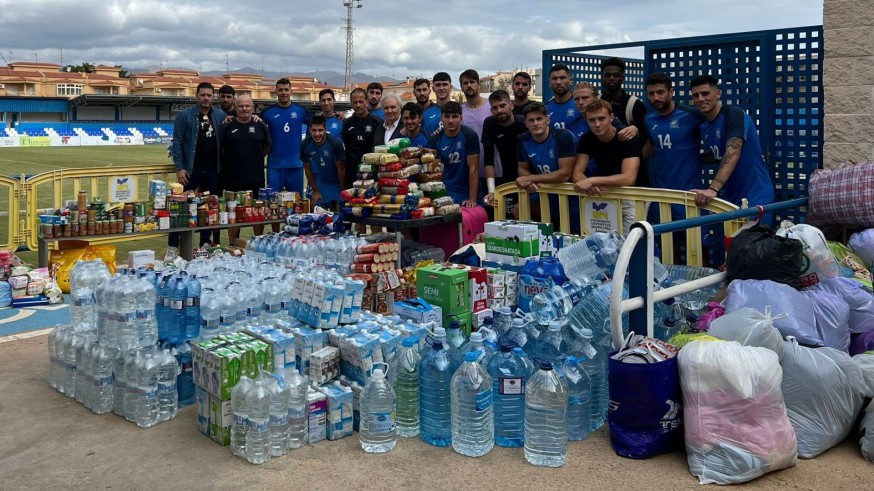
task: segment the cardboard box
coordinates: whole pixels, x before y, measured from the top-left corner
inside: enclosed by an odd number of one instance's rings
[[[155,252],[152,250],[140,250],[138,251],[130,251],[128,254],[128,264],[130,268],[149,267],[153,268],[158,264],[155,259]]]
[[[210,421],[210,438],[221,445],[226,446],[230,444],[231,428],[233,421],[233,416],[230,401],[223,401],[211,395],[209,397]]]
[[[441,306],[444,316],[466,312],[470,312],[469,299],[469,289],[468,274],[466,270],[438,265],[431,265],[417,270],[417,290],[420,296],[432,305]]]
[[[487,302],[488,296],[488,274],[486,269],[473,267],[466,268],[468,272],[470,307],[470,312],[477,312],[482,310],[488,308]]]
[[[328,440],[336,440],[353,434],[353,423],[354,417],[353,402],[354,396],[351,388],[344,386],[340,382],[335,382],[321,386],[319,391],[326,395],[327,409],[327,413],[326,436]]]
[[[403,301],[396,301],[394,305],[394,311],[396,315],[414,322],[420,324],[428,322],[442,323],[443,314],[441,307],[432,305],[420,297],[414,299],[410,299]]]
[[[515,221],[504,220],[486,223],[484,228],[487,259],[499,261],[503,258],[510,260],[518,258],[540,257],[540,230],[535,222],[524,223]]]
[[[554,227],[553,223],[546,223],[522,220],[524,221],[519,221],[520,224],[533,225],[538,228],[539,236],[539,257],[548,257],[554,255],[555,249],[554,250],[553,239]],[[559,217],[553,217],[556,219]]]
[[[207,437],[211,437],[210,418],[210,410],[209,395],[206,390],[198,386],[195,386],[195,404],[197,407],[197,426],[199,431]]]
[[[326,439],[327,433],[327,396],[321,392],[315,391],[312,387],[308,387],[308,410],[307,414],[308,422],[308,440],[309,444],[313,444],[319,441]]]
[[[492,308],[487,308],[471,314],[471,320],[474,331],[478,330],[483,325],[486,318],[494,318],[494,312]]]
[[[273,365],[274,369],[283,368],[290,368],[294,369],[296,367],[295,354],[295,336],[280,330],[264,326],[246,328],[245,332],[251,335],[257,339],[266,343],[270,344],[273,354]]]
[[[312,383],[320,385],[330,381],[340,375],[340,352],[339,348],[331,346],[326,346],[313,353],[309,357],[309,377]]]

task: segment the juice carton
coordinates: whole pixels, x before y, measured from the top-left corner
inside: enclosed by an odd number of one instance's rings
[[[319,390],[327,397],[327,414],[326,435],[328,440],[336,440],[353,434],[353,401],[354,397],[352,389],[343,385],[340,382],[337,381],[321,386]]]
[[[340,372],[340,351],[337,347],[328,346],[320,349],[309,356],[309,376],[312,383],[317,384],[323,384],[339,376]]]
[[[321,392],[315,390],[311,387],[308,387],[308,410],[307,414],[308,420],[308,440],[309,444],[313,444],[326,438],[327,412],[327,396]]]

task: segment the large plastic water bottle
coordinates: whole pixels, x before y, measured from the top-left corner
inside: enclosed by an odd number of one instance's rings
[[[306,442],[308,426],[307,413],[308,408],[307,389],[308,385],[307,378],[303,376],[295,369],[283,369],[281,372],[284,381],[289,391],[288,414],[288,445],[289,449],[296,449],[302,446]]]
[[[442,341],[436,340],[432,343],[432,348],[424,354],[419,365],[420,379],[420,436],[422,440],[431,445],[443,447],[451,445],[452,440],[451,425],[451,378],[458,366],[453,359],[449,352],[445,350]]]
[[[495,325],[493,317],[486,317],[484,320],[482,325],[478,328],[477,332],[480,332],[482,336],[484,342],[488,342],[493,344],[497,347],[498,339],[498,334]]]
[[[525,320],[517,317],[512,319],[511,322],[507,329],[499,338],[499,343],[504,344],[512,344],[524,349],[528,342],[527,333],[525,329]]]
[[[412,437],[419,435],[420,416],[420,396],[419,392],[420,376],[419,367],[420,357],[418,351],[418,340],[414,337],[409,337],[404,339],[400,350],[394,360],[395,383],[394,388],[397,399],[397,412],[396,417],[397,435],[403,437]]]
[[[535,349],[535,359],[545,360],[550,362],[554,368],[558,369],[562,365],[569,347],[561,332],[563,323],[557,319],[549,322],[548,329],[539,339]]]
[[[116,354],[113,363],[113,400],[112,411],[123,418],[125,413],[124,405],[127,388],[126,360],[129,353],[120,349]]]
[[[583,347],[578,357],[579,363],[588,375],[590,380],[590,402],[591,414],[590,418],[591,430],[595,431],[605,423],[609,402],[607,371],[607,351],[603,348],[593,344],[591,331],[587,329],[580,330],[583,343]]]
[[[446,351],[452,359],[456,367],[461,363],[463,359],[460,351],[447,340],[447,332],[445,328],[438,326],[433,329],[433,335],[431,339],[431,343],[425,347],[424,351],[421,354],[421,358],[425,358],[427,354],[435,349],[434,343],[438,341],[441,342],[442,349]]]
[[[219,297],[213,289],[209,288],[203,288],[201,296],[201,323],[199,340],[210,340],[221,333],[221,315]]]
[[[396,400],[394,391],[386,379],[383,369],[375,368],[362,393],[359,405],[360,418],[359,435],[360,445],[365,452],[372,453],[381,453],[389,451],[395,447],[397,439],[395,418],[396,414]]]
[[[149,276],[155,276],[145,271],[137,273],[135,308],[136,308],[136,320],[138,335],[138,347],[153,346],[158,340],[158,327],[155,309],[156,299],[156,290]]]
[[[459,349],[467,342],[467,338],[465,334],[461,329],[460,322],[457,320],[451,320],[449,327],[446,331],[446,339],[453,348]]]
[[[497,337],[497,343],[500,344],[502,339],[510,328],[513,320],[512,309],[508,306],[504,306],[494,310],[493,324]]]
[[[247,404],[249,423],[249,428],[246,438],[246,457],[249,462],[255,464],[262,464],[268,461],[271,456],[269,421],[271,400],[271,394],[263,379],[255,379],[255,384],[247,398]]]
[[[557,285],[534,296],[531,300],[530,309],[538,323],[543,324],[562,318],[568,315],[576,304],[588,293],[597,286],[590,280],[586,277],[583,282],[576,280],[571,280],[563,285],[559,286]]]
[[[569,321],[575,328],[589,328],[593,333],[595,345],[608,350],[612,350],[612,335],[610,325],[610,313],[609,306],[612,293],[610,283],[605,283],[593,289],[573,308],[569,316]],[[622,326],[628,326],[628,317],[626,313],[622,318]],[[623,290],[623,297],[627,296],[627,291]]]
[[[179,373],[179,366],[177,360],[167,348],[159,355],[158,378],[158,404],[159,412],[158,421],[166,421],[175,418],[178,411],[177,377]]]
[[[591,381],[584,369],[580,366],[580,362],[585,362],[586,358],[578,359],[572,356],[567,358],[561,374],[568,388],[568,438],[571,442],[585,439],[591,433]]]
[[[526,388],[525,409],[525,433],[524,454],[527,461],[536,466],[560,467],[566,463],[568,434],[567,421],[568,388],[549,363],[544,361],[537,372],[532,376]]]
[[[271,276],[272,277],[266,277],[262,283],[263,292],[262,299],[262,307],[261,322],[263,325],[272,326],[277,322],[281,320],[283,312],[282,308],[283,288],[283,283],[279,278]]]
[[[270,440],[271,455],[275,457],[285,455],[288,451],[288,408],[290,396],[289,390],[281,376],[272,375],[268,377],[269,387],[271,391],[271,398],[269,422]]]
[[[179,374],[176,379],[176,385],[178,397],[178,407],[184,407],[195,403],[195,388],[193,380],[193,362],[192,347],[188,341],[177,346],[172,352],[178,362]]]
[[[229,334],[239,330],[236,322],[237,314],[237,302],[230,287],[226,287],[222,292],[223,294],[219,296],[219,300],[218,305],[220,313],[220,330],[221,334]]]
[[[487,370],[492,379],[492,390],[494,402],[494,436],[496,445],[504,447],[522,447],[524,443],[524,420],[525,386],[531,374],[529,367],[523,359],[515,353],[511,344],[501,344],[499,353],[494,355],[489,362]]]
[[[110,323],[110,311],[115,307],[110,305],[110,299],[112,279],[110,279],[101,283],[97,288],[95,292],[95,299],[97,311],[97,316],[96,325],[98,340],[102,345],[113,347],[119,346],[115,337],[115,332]]]
[[[584,283],[588,279],[600,284],[605,276],[612,276],[623,241],[621,235],[613,232],[609,234],[603,233],[596,233],[567,247],[560,249],[557,256],[563,265],[567,277]]]
[[[159,358],[155,357],[152,353],[146,353],[141,362],[139,370],[138,383],[139,387],[138,394],[139,402],[137,405],[136,420],[136,424],[141,427],[149,427],[153,426],[158,422],[159,410],[158,392],[159,388],[158,382],[159,378]]]
[[[465,353],[464,362],[455,373],[451,382],[452,414],[452,446],[455,451],[463,455],[478,457],[486,454],[494,447],[494,425],[492,379],[478,361],[482,354],[474,351]]]
[[[50,364],[47,376],[47,381],[52,388],[58,388],[57,379],[58,379],[56,366],[58,362],[57,353],[57,341],[59,333],[68,327],[58,325],[50,332],[47,338],[47,346]]]
[[[680,327],[683,323],[685,318],[683,308],[678,301],[670,305],[659,304],[654,314],[655,316],[653,327],[653,336],[658,339],[665,341],[678,332]]]
[[[71,292],[71,317],[74,329],[86,331],[96,329],[97,323],[97,307],[95,293],[100,284],[108,280],[110,276],[108,269],[100,259],[91,261],[78,261],[71,272],[70,284]]]
[[[109,297],[115,299],[114,305],[115,317],[114,327],[116,340],[120,349],[134,349],[140,347],[140,327],[137,322],[137,303],[138,299],[135,285],[137,281],[134,272],[126,273],[122,272],[113,286],[114,293]]]
[[[245,457],[245,452],[247,436],[249,428],[248,405],[248,396],[254,387],[254,382],[244,374],[233,388],[231,394],[231,406],[233,419],[233,423],[231,429],[231,449],[234,455],[241,457]]]
[[[545,257],[537,260],[529,259],[523,268],[519,276],[519,308],[524,312],[530,312],[530,301],[538,294],[551,288],[556,285],[563,285],[568,279],[565,273],[562,263],[555,257]]]
[[[193,274],[184,276],[186,289],[185,314],[185,326],[184,335],[185,339],[194,339],[198,337],[201,324],[201,284],[196,275]]]
[[[479,358],[476,360],[485,368],[489,360],[493,354],[492,350],[484,344],[482,333],[478,331],[472,333],[469,340],[459,349],[463,358],[469,352],[479,352]]]
[[[141,403],[141,394],[140,379],[142,375],[142,368],[144,357],[144,353],[139,350],[131,350],[125,358],[124,372],[126,376],[126,391],[123,396],[123,416],[130,421],[136,423]]]

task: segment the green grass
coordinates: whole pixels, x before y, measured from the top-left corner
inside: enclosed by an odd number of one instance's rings
[[[123,166],[170,164],[165,145],[139,146],[93,146],[71,147],[0,147],[0,175],[16,178],[22,174],[30,176],[61,169],[76,168],[97,168],[104,172],[107,168]],[[162,257],[166,248],[166,238],[160,236],[132,241],[123,241],[116,244],[118,262],[126,260],[128,252],[133,250],[152,249]],[[18,253],[19,257],[33,265],[37,264],[37,251],[27,251]],[[40,200],[39,207],[52,207],[49,190],[40,188],[40,195],[48,198]],[[6,242],[6,230],[8,217],[0,215],[0,242]],[[5,189],[0,189],[0,211],[8,211],[9,204]],[[74,199],[72,186],[62,192],[64,199]],[[248,236],[251,232],[251,228],[243,228],[241,235]],[[21,200],[20,209],[24,210],[27,203]],[[140,183],[141,188],[146,184]]]

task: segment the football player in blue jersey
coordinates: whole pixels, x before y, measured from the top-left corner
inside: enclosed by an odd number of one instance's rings
[[[539,184],[569,182],[576,160],[575,140],[569,130],[552,128],[546,106],[536,101],[524,110],[524,123],[529,132],[518,135],[517,144],[518,176],[516,180],[516,186],[531,193],[537,193]],[[539,197],[532,196],[532,219],[539,219]],[[550,199],[551,214],[554,221],[558,218],[558,199]]]
[[[644,157],[649,156],[650,181],[653,187],[689,191],[702,187],[702,173],[699,155],[700,141],[700,126],[704,119],[703,115],[696,109],[676,104],[672,99],[674,92],[672,81],[668,75],[662,72],[650,74],[646,81],[646,88],[648,100],[655,111],[646,115],[645,120],[649,138],[644,147]]]
[[[454,101],[448,101],[443,105],[441,118],[443,127],[443,131],[431,137],[428,144],[428,148],[437,150],[437,154],[444,166],[444,181],[447,192],[454,202],[464,207],[474,207],[482,203],[482,196],[480,192],[478,178],[478,169],[480,145],[476,132],[472,129],[463,125],[462,109],[460,104]]]
[[[550,87],[553,93],[553,97],[548,101],[547,106],[551,123],[555,129],[568,129],[571,123],[575,118],[577,114],[572,96],[571,87],[573,81],[568,68],[565,64],[560,63],[553,65],[550,69]]]
[[[721,91],[715,78],[708,74],[694,78],[689,84],[694,103],[707,120],[701,124],[701,154],[705,162],[719,162],[718,170],[706,189],[692,189],[696,194],[696,204],[705,205],[718,196],[740,206],[745,197],[750,206],[769,204],[774,201],[774,187],[764,160],[756,128],[750,116],[739,107],[720,104]]]
[[[384,90],[383,86],[377,82],[370,82],[366,89],[369,113],[381,119],[385,119],[384,113],[381,104],[382,95]]]
[[[429,138],[431,134],[439,128],[440,122],[440,107],[435,102],[430,100],[431,92],[431,82],[425,78],[419,78],[414,83],[414,93],[416,100],[422,111],[422,128]]]
[[[309,136],[303,143],[301,151],[301,158],[307,178],[313,188],[312,199],[313,204],[318,204],[333,211],[337,210],[340,199],[341,185],[345,179],[345,152],[342,140],[335,134],[327,133],[326,118],[320,115],[312,116],[308,129]]]
[[[268,107],[260,116],[269,129],[272,143],[271,150],[267,160],[267,183],[269,187],[277,191],[285,190],[294,191],[303,194],[303,175],[302,164],[300,160],[300,148],[303,130],[303,126],[309,122],[310,115],[307,109],[291,102],[291,82],[283,77],[276,82],[277,104]]]
[[[321,115],[326,119],[326,131],[331,134],[338,136],[342,136],[342,122],[344,118],[342,114],[334,112],[335,100],[335,95],[332,89],[327,88],[321,90],[319,93],[319,101],[321,109]]]
[[[422,109],[417,103],[409,102],[401,108],[401,120],[403,124],[402,132],[404,137],[410,139],[411,146],[423,148],[427,146],[428,138],[425,134],[422,127],[423,121],[423,116]]]

